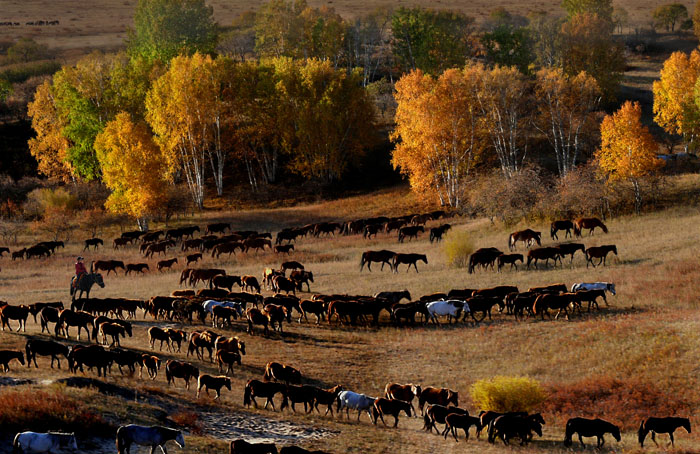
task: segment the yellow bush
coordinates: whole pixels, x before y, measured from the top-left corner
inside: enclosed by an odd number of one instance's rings
[[[489,379],[483,379],[472,384],[470,391],[473,402],[483,411],[510,412],[516,411],[529,412],[545,401],[546,397],[546,392],[537,380],[527,377],[512,377],[499,376]]]
[[[462,268],[467,267],[469,257],[474,250],[473,244],[465,232],[449,232],[443,244],[443,250],[448,264],[455,267]]]

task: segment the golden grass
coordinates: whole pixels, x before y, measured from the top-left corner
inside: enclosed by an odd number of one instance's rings
[[[215,403],[205,396],[196,401],[193,390],[186,391],[181,383],[168,389],[162,369],[154,382],[113,375],[107,381],[138,390],[150,406],[149,395],[174,404],[167,414],[184,413],[209,408],[225,413],[242,412],[242,390],[247,379],[260,377],[265,363],[274,359],[298,367],[312,383],[330,386],[340,383],[352,390],[378,396],[389,381],[449,387],[460,391],[461,403],[474,412],[479,411],[469,402],[468,389],[474,381],[499,375],[529,376],[543,383],[557,398],[559,410],[547,407],[545,436],[523,452],[566,452],[561,444],[564,420],[583,400],[571,391],[580,387],[593,397],[615,379],[623,391],[636,387],[653,391],[652,400],[638,399],[628,408],[611,399],[601,403],[599,417],[609,417],[631,427],[641,413],[656,414],[656,408],[639,408],[665,398],[671,403],[680,399],[687,405],[674,411],[690,416],[700,408],[697,373],[700,356],[700,338],[697,296],[700,292],[695,227],[700,221],[696,206],[685,206],[648,214],[606,220],[610,233],[583,237],[585,245],[617,244],[620,255],[604,268],[588,268],[580,255],[571,267],[499,273],[480,271],[473,275],[447,265],[441,245],[429,245],[427,233],[415,241],[399,244],[394,234],[367,241],[358,236],[300,240],[290,259],[300,259],[314,274],[313,292],[371,294],[383,290],[410,290],[413,297],[454,288],[475,288],[514,283],[522,289],[555,282],[614,281],[619,292],[601,312],[555,321],[532,319],[520,323],[499,314],[475,327],[470,324],[405,328],[345,327],[294,323],[285,326],[285,336],[248,336],[240,322],[225,334],[243,336],[248,350],[241,367],[236,367],[231,392],[224,390],[221,402]],[[421,453],[444,452],[505,452],[501,445],[489,446],[484,440],[455,443],[421,431],[421,421],[402,417],[397,430],[371,426],[364,415],[359,423],[319,416],[251,410],[249,414],[281,419],[331,430],[335,435],[301,444],[333,452],[379,452],[400,450]],[[2,258],[0,277],[1,298],[15,304],[67,299],[67,287],[74,257],[83,247],[73,242],[51,259],[14,262]],[[273,229],[320,219],[344,219],[377,214],[369,196],[294,208],[205,214],[194,221],[200,224],[217,219],[233,219],[236,228]],[[168,294],[176,287],[182,265],[172,272],[133,277],[106,276],[106,288],[95,290],[94,297],[119,296],[145,298],[157,294]],[[359,272],[359,256],[365,249],[390,249],[400,252],[426,252],[430,264],[419,264],[420,273]],[[467,235],[476,247],[493,246],[506,250],[509,229],[482,219],[453,218],[453,231]],[[278,264],[284,259],[269,252],[217,261],[208,256],[200,266],[223,266],[229,274],[261,274],[263,267]],[[71,375],[64,369],[51,371],[45,358],[39,358],[40,369],[27,369],[13,363],[12,377],[44,379]],[[134,337],[123,340],[123,346],[147,352],[146,327],[165,324],[138,315]],[[133,248],[115,252],[108,248],[84,254],[87,259],[114,258],[131,262],[143,261]],[[22,348],[24,334],[0,333],[0,348]],[[103,409],[113,412],[110,419],[131,422],[131,413],[107,399]],[[633,434],[628,430],[621,444],[609,443],[613,451],[638,452]],[[676,437],[681,449],[700,449],[696,433]],[[202,372],[219,374],[214,364],[194,360]],[[527,225],[543,232],[543,245],[550,245],[547,225]],[[393,195],[388,190],[376,205],[385,209]],[[184,354],[156,352],[162,359],[185,358]],[[38,335],[39,327],[30,320],[27,333]],[[698,181],[697,176],[681,179],[686,186]],[[597,413],[593,402],[581,414]],[[182,452],[204,452],[201,447],[188,447]],[[407,194],[399,190],[393,198],[399,200]]]

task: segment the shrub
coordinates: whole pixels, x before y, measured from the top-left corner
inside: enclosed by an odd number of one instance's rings
[[[199,419],[199,414],[193,411],[183,410],[182,411],[178,411],[170,415],[170,419],[176,424],[181,427],[188,429],[192,434],[197,435],[203,435],[203,428]]]
[[[529,412],[543,403],[546,399],[546,392],[537,380],[527,377],[512,377],[499,376],[489,379],[479,380],[472,385],[470,391],[473,402],[480,408],[486,411],[509,412],[520,411]]]
[[[463,268],[468,265],[468,259],[474,250],[474,245],[465,232],[454,232],[446,237],[443,244],[443,250],[448,264],[454,267]]]
[[[19,63],[6,68],[0,71],[0,78],[1,78],[11,83],[22,83],[33,77],[48,75],[51,75],[58,71],[61,67],[61,63],[51,60],[43,60],[39,61],[26,63]]]
[[[104,421],[101,416],[90,410],[85,403],[64,393],[61,389],[44,390],[28,389],[20,389],[18,390],[4,390],[0,395],[0,426],[4,431],[9,432],[20,430],[32,430],[43,432],[50,430],[58,430],[83,434],[105,433],[110,430],[109,424]]]

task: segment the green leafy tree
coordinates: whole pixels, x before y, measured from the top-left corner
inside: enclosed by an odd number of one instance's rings
[[[39,44],[31,38],[21,38],[10,46],[7,51],[7,55],[8,61],[14,63],[27,62],[46,58],[48,51],[47,46]]]
[[[613,10],[612,0],[563,0],[562,5],[570,18],[578,14],[585,13],[596,14],[602,18],[611,21]]]
[[[612,17],[613,23],[619,33],[622,33],[623,27],[629,26],[630,20],[628,11],[624,8],[618,5],[613,8]]]
[[[12,92],[12,84],[4,79],[0,79],[0,102],[5,102],[9,96]]]
[[[127,49],[130,56],[140,56],[150,60],[159,60],[166,62],[180,54],[190,55],[196,52],[211,54],[215,52],[218,36],[217,26],[213,19],[213,8],[206,5],[204,0],[139,0],[136,9],[134,19],[134,28],[129,30],[127,41]]]
[[[653,11],[652,16],[656,26],[665,28],[668,31],[674,32],[677,23],[681,22],[689,17],[688,11],[685,5],[678,3],[672,3],[670,4],[662,5],[658,7]]]
[[[541,67],[550,67],[560,65],[561,59],[561,30],[564,19],[561,17],[545,14],[547,13],[534,13],[529,16],[529,23],[528,27],[532,45],[532,50],[536,64]]]
[[[406,8],[402,7],[395,12],[392,18],[392,31],[393,35],[392,50],[398,64],[405,73],[418,69],[430,74],[436,75],[448,68],[461,67],[469,56],[473,53],[471,40],[474,27],[474,19],[458,12],[446,11],[436,11],[419,8]]]
[[[482,43],[486,51],[487,60],[495,64],[505,66],[516,66],[522,73],[528,73],[530,66],[534,61],[534,56],[532,50],[532,40],[528,29],[521,27],[515,27],[506,23],[497,26],[493,31],[485,33],[482,37]]]

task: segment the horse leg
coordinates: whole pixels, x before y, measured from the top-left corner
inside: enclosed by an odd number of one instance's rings
[[[579,440],[583,448],[585,448],[586,447],[583,441],[583,438],[581,434],[578,434]]]
[[[673,448],[674,445],[674,441],[673,432],[670,432],[669,435],[670,439],[670,443]]]
[[[654,443],[658,448],[658,444],[655,438],[656,433],[653,430],[651,433],[651,438]]]

